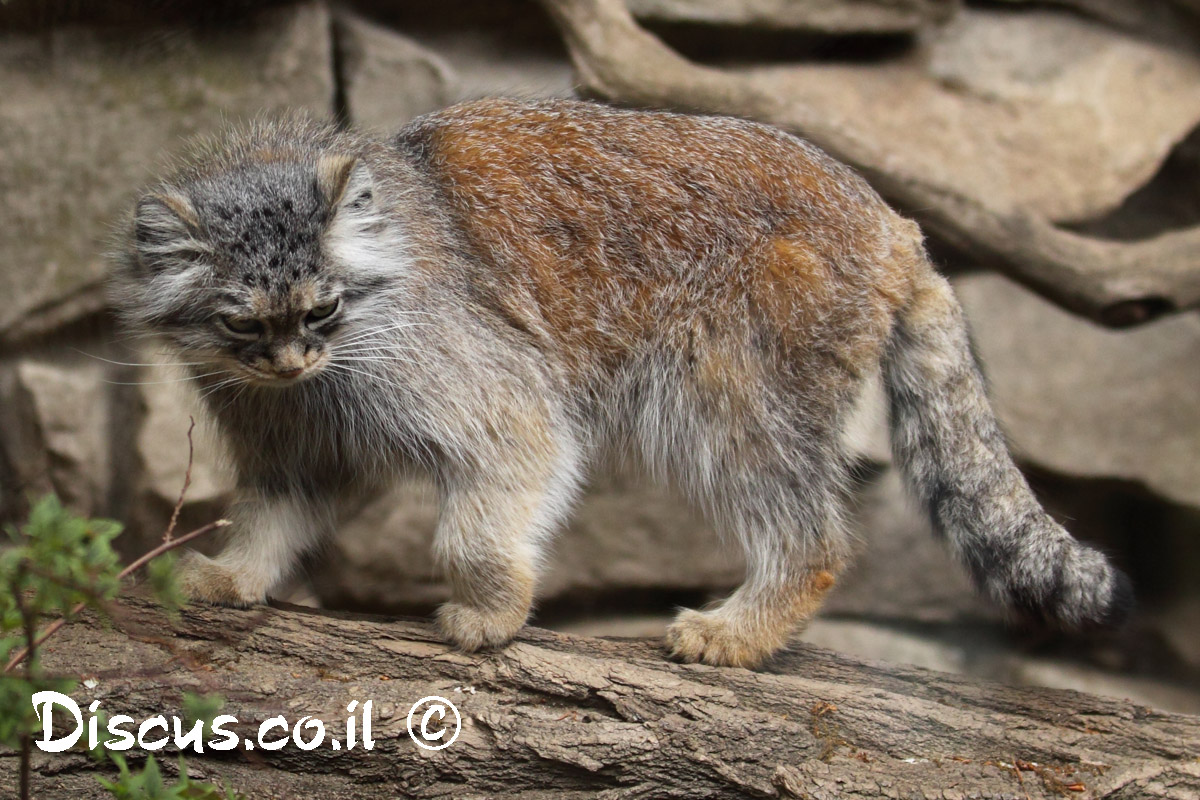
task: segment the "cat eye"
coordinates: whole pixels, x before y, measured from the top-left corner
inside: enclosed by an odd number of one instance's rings
[[[333,316],[340,306],[340,297],[329,303],[312,308],[306,317],[306,323],[311,324],[318,323]]]
[[[263,323],[257,319],[222,316],[221,319],[222,324],[231,332],[239,336],[259,336],[263,333],[264,329]]]

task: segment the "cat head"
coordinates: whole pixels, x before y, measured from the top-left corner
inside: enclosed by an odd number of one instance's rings
[[[372,296],[396,276],[393,266],[403,257],[403,238],[381,209],[372,171],[360,153],[336,151],[281,152],[278,148],[245,148],[225,153],[225,161],[158,186],[139,200],[113,288],[113,303],[127,324],[138,332],[156,334],[189,364],[213,368],[252,384],[286,386],[316,375],[327,367],[337,339],[372,322]]]

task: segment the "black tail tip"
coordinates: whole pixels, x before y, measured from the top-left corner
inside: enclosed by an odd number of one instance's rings
[[[1108,605],[1098,622],[1099,626],[1105,628],[1118,628],[1127,623],[1136,607],[1136,600],[1132,582],[1126,574],[1119,569],[1113,568],[1113,586]]]
[[[1078,633],[1087,633],[1119,629],[1130,619],[1136,605],[1132,582],[1125,573],[1101,560],[1093,573],[1078,576],[1080,583],[1074,585],[1075,591],[1067,592],[1061,577],[1052,591],[1035,594],[1023,586],[1024,591],[1014,592],[1009,595],[1009,605],[1019,619],[1036,627]]]

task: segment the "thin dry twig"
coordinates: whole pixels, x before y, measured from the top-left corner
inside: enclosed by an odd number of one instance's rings
[[[1018,783],[1025,798],[1025,800],[1030,800],[1030,797],[1025,787],[1022,774],[1021,765],[1021,761],[1015,758],[1013,760],[1013,767],[1017,777]]]
[[[189,416],[189,427],[187,432],[188,450],[188,460],[184,480],[179,497],[175,505],[168,525],[162,537],[163,543],[171,541],[187,492],[190,487],[194,460],[194,453],[193,432],[196,424],[194,417]]]

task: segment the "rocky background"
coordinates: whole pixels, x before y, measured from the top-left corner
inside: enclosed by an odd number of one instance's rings
[[[1102,545],[1134,577],[1142,607],[1122,634],[1073,639],[1009,627],[979,599],[904,497],[888,454],[882,407],[868,392],[850,436],[860,458],[854,516],[863,554],[806,638],[849,652],[1009,681],[1088,689],[1175,710],[1200,710],[1200,317],[1200,117],[1200,4],[1193,0],[1062,0],[1055,2],[924,0],[642,0],[443,0],[427,3],[42,2],[7,0],[0,19],[0,522],[20,519],[32,498],[53,490],[78,510],[127,522],[126,552],[139,552],[162,531],[185,474],[191,396],[111,324],[103,292],[105,243],[142,186],[185,138],[258,113],[294,108],[383,132],[455,100],[488,95],[574,96],[758,117],[809,137],[864,172],[891,201],[924,224],[939,265],[955,279],[1011,443],[1046,504],[1078,535]],[[657,635],[675,607],[720,597],[740,578],[739,556],[673,497],[631,475],[601,477],[558,542],[536,621],[548,627],[599,634]],[[331,608],[422,614],[446,596],[428,556],[436,505],[426,488],[402,487],[362,509],[289,596]],[[184,525],[220,515],[230,482],[217,442],[200,431]]]

